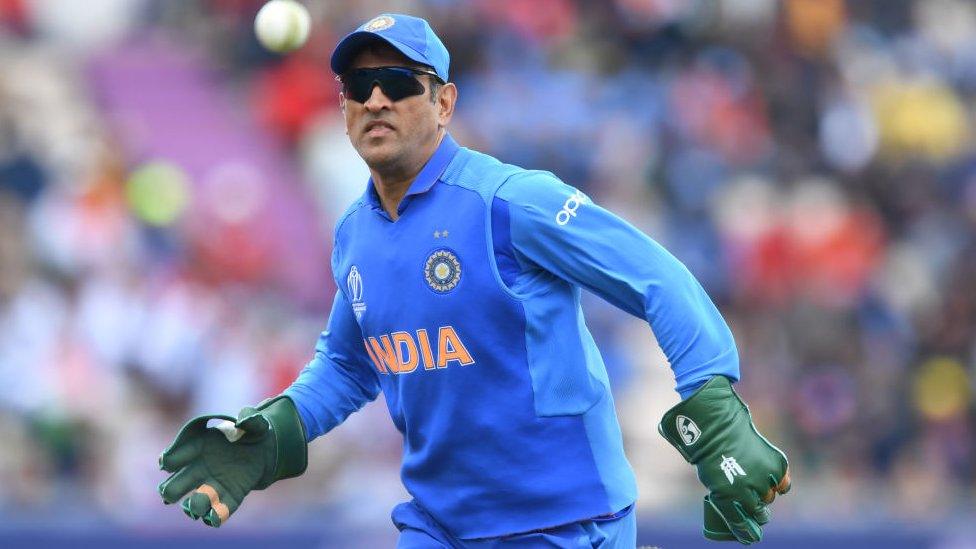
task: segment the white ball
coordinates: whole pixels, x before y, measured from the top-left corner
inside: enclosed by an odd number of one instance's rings
[[[279,53],[286,53],[294,50],[304,45],[309,35],[311,22],[309,14],[305,6],[293,0],[270,0],[258,12],[255,19],[255,32],[261,44],[270,50]]]

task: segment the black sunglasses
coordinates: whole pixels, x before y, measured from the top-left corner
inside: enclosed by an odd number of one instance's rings
[[[410,67],[392,66],[385,67],[353,69],[337,77],[342,86],[342,93],[348,99],[364,104],[369,98],[375,85],[379,85],[383,93],[392,101],[398,101],[407,97],[424,94],[425,90],[423,83],[417,77],[421,75],[428,75],[434,77],[438,82],[443,84],[443,80],[434,72]]]

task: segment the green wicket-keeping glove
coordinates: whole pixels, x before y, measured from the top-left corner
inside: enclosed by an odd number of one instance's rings
[[[200,518],[209,526],[218,527],[229,519],[250,491],[264,489],[278,480],[298,476],[304,472],[307,464],[307,446],[301,420],[293,401],[282,395],[263,402],[256,408],[244,408],[237,419],[223,415],[209,415],[196,417],[185,424],[171,445],[160,455],[159,464],[162,469],[173,474],[159,485],[158,489],[164,503],[171,504],[188,492],[193,491],[182,503],[183,511],[194,520]],[[208,422],[216,419],[224,422],[214,427],[207,427]]]
[[[762,525],[769,521],[770,513],[767,507],[774,500],[777,493],[784,494],[791,488],[787,459],[784,453],[759,434],[754,425],[748,408],[733,389],[728,378],[717,374],[689,397],[665,413],[658,427],[659,432],[690,463],[697,467],[699,478],[709,491],[704,500],[704,537],[714,540],[734,540],[746,545],[760,541],[762,537]]]

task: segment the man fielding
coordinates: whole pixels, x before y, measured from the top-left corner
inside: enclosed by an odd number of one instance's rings
[[[682,401],[663,417],[658,430],[697,470],[706,488],[704,536],[750,543],[761,540],[761,525],[769,520],[767,504],[790,487],[787,457],[755,430],[748,410],[730,385],[739,378],[738,354],[729,328],[698,282],[678,260],[653,240],[550,173],[523,169],[458,145],[447,131],[459,92],[449,80],[449,53],[425,20],[404,15],[384,13],[339,41],[330,62],[342,85],[341,103],[349,138],[372,173],[364,193],[336,223],[332,271],[338,289],[326,331],[320,336],[313,359],[283,394],[232,416],[206,416],[189,421],[159,461],[172,475],[159,486],[163,500],[169,504],[192,492],[183,502],[185,513],[215,527],[226,521],[248,492],[305,471],[307,443],[331,430],[382,391],[393,422],[404,438],[402,479],[413,500],[396,506],[391,517],[400,532],[399,547],[634,547],[636,484],[625,454],[604,364],[583,319],[579,296],[583,287],[628,313],[647,320],[672,367]],[[206,426],[214,418],[228,421],[215,428]]]

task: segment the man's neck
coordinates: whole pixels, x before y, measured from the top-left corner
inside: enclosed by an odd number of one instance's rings
[[[374,187],[383,208],[394,221],[399,217],[398,207],[413,182],[437,149],[446,132],[441,132],[432,148],[417,162],[407,166],[392,166],[387,169],[375,169],[370,167]]]

